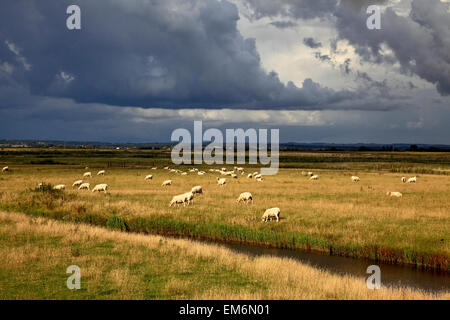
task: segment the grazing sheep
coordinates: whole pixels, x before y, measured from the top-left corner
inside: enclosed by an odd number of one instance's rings
[[[78,180],[74,182],[72,186],[73,187],[78,187],[83,184],[83,180]]]
[[[162,169],[168,170],[170,168],[167,166]]]
[[[318,175],[314,175],[312,176],[311,176],[309,180],[318,180],[319,178],[319,176]]]
[[[187,174],[187,172],[182,172],[181,175],[186,176]]]
[[[359,182],[360,180],[360,178],[356,176],[352,176],[351,179],[353,182]]]
[[[255,180],[259,182],[265,181],[264,180],[264,179],[261,175],[261,177],[259,177]]]
[[[61,185],[57,185],[53,187],[53,190],[65,190],[66,186],[63,184],[59,184]]]
[[[150,174],[146,176],[144,180],[152,180],[153,176]]]
[[[83,174],[83,178],[91,178],[92,177],[92,173],[90,172],[86,172]]]
[[[312,172],[308,172],[307,175],[308,176],[312,177],[313,175],[314,177],[314,173]]]
[[[398,192],[387,192],[386,195],[392,197],[396,197],[400,198],[402,197],[402,193]]]
[[[253,178],[253,174],[249,173],[251,174],[248,174],[247,178],[252,179]]]
[[[235,174],[231,174],[231,177],[235,179],[236,179],[239,177]]]
[[[248,203],[250,200],[252,204],[253,202],[253,198],[251,193],[249,192],[243,192],[245,193],[241,193],[237,200],[235,201],[239,203],[242,202]]]
[[[262,217],[262,221],[266,222],[272,220],[270,219],[274,218],[279,222],[280,213],[280,209],[278,208],[272,208],[266,210]]]
[[[90,190],[90,183],[84,183],[80,185],[78,189],[79,190]]]
[[[168,186],[172,185],[172,180],[167,180],[163,182],[162,185],[163,186]]]
[[[407,178],[406,177],[402,177],[401,179],[402,183],[406,183],[407,182]]]
[[[203,193],[202,188],[201,186],[196,186],[192,188],[191,191],[194,194],[201,194]]]
[[[183,204],[183,206],[189,205],[194,198],[194,194],[192,192],[189,192],[179,195],[173,197],[169,205],[170,208],[173,205]]]
[[[92,192],[105,192],[106,194],[108,187],[108,185],[106,184],[98,184],[100,185],[96,185],[92,190]]]
[[[151,170],[157,170],[157,167],[152,167]]]
[[[104,171],[106,170],[100,170],[97,174],[97,176],[104,176],[106,172]]]
[[[6,172],[9,171],[9,167],[8,166],[4,166],[6,167],[3,167],[2,172]]]
[[[261,174],[259,174],[252,176],[256,179],[258,179],[262,178],[262,175]]]
[[[408,179],[407,182],[408,183],[416,183],[417,181],[417,177],[412,177]]]
[[[224,186],[226,183],[226,179],[224,178],[217,178],[218,184],[220,186]]]
[[[201,175],[205,175],[205,172],[204,171],[200,171],[196,174]]]
[[[251,175],[255,176],[259,174],[259,172],[255,172]]]

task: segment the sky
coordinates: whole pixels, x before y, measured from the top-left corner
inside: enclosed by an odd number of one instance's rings
[[[75,140],[118,142],[167,142],[176,128],[192,130],[194,120],[202,120],[204,128],[279,129],[281,142],[374,143],[413,143],[450,144],[450,0],[108,0],[2,0],[0,4],[0,139]],[[81,30],[69,30],[66,25],[68,5],[77,4],[81,10]],[[370,30],[366,25],[368,5],[378,5],[381,9],[381,30]]]

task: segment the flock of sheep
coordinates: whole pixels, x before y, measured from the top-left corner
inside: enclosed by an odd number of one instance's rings
[[[173,197],[169,204],[169,207],[181,205],[186,206],[194,203],[194,197],[198,195],[203,194],[203,190],[202,186],[194,186],[190,191]],[[237,179],[239,174],[244,175],[245,173],[243,167],[234,167],[234,170],[229,171],[225,168],[217,169],[209,169],[210,172],[215,173],[219,173],[224,176],[229,176],[233,179]],[[280,208],[270,208],[265,211],[262,217],[262,221],[266,222],[274,219],[278,222],[280,218]],[[236,200],[237,203],[253,203],[253,195],[249,192],[242,192]],[[83,180],[77,180],[72,185],[73,188],[78,188],[78,190],[90,190],[90,183],[86,182]],[[108,188],[108,184],[97,184],[92,190],[92,192],[102,192],[107,193]],[[247,174],[247,179],[254,179],[260,182],[264,180],[263,176],[257,172]],[[301,171],[302,176],[308,176],[310,180],[318,180],[320,177],[312,172]],[[417,183],[417,177],[412,177],[408,179],[402,176],[401,181],[404,183]],[[183,175],[187,175],[189,173],[176,169],[172,169],[168,167],[162,168],[171,172]],[[387,192],[386,196],[401,198],[403,193],[397,192]],[[200,175],[204,175],[207,173],[192,167],[188,172]],[[218,186],[225,186],[227,183],[227,179],[217,177],[217,182]],[[54,190],[65,190],[66,186],[63,184],[59,184],[53,187]],[[92,178],[92,172],[85,172],[83,175],[83,179]],[[163,187],[172,185],[172,180],[165,180],[162,184]],[[357,176],[351,176],[351,182],[359,182],[360,178]],[[97,172],[97,176],[105,176],[106,172],[104,169]],[[152,180],[154,176],[150,174],[145,177],[145,180]],[[2,173],[9,171],[9,167],[7,166],[2,169]],[[44,183],[40,183],[37,188],[42,188]],[[153,167],[152,170],[157,170],[157,167]]]
[[[194,198],[196,195],[203,194],[203,190],[202,186],[194,186],[191,190],[185,193],[174,196],[170,202],[168,207],[182,205],[184,206],[189,205],[194,202]],[[244,175],[245,173],[243,167],[234,167],[234,170],[229,171],[225,168],[219,169],[210,169],[209,171],[213,173],[216,172],[225,176],[229,176],[234,179],[238,179],[238,173]],[[266,222],[274,219],[278,222],[280,219],[280,214],[281,210],[278,208],[270,208],[265,211],[262,217],[262,221]],[[242,192],[236,200],[237,203],[253,203],[253,195],[249,192]],[[255,172],[247,175],[247,178],[251,179],[253,178],[257,181],[261,182],[264,180],[261,174]],[[168,167],[164,167],[165,170],[182,175],[187,175],[187,173],[177,169],[171,169]],[[200,175],[204,175],[207,173],[192,167],[188,172]],[[225,186],[227,182],[226,178],[222,178],[216,177],[218,186]],[[172,185],[172,180],[167,180],[162,183],[162,186],[168,186]],[[150,180],[154,177],[151,175],[147,175],[144,180]],[[151,168],[155,170],[158,168]]]
[[[305,176],[309,176],[310,178],[308,179],[313,180],[318,180],[319,178],[319,176],[314,174],[313,172],[308,172],[302,171],[302,175]],[[408,179],[406,177],[402,177],[401,180],[404,183],[416,183],[417,181],[417,177],[415,176]],[[396,192],[387,192],[386,195],[392,197],[396,197],[400,198],[403,196],[401,192],[394,191]],[[354,182],[359,182],[360,180],[361,179],[357,176],[351,176],[351,181]]]

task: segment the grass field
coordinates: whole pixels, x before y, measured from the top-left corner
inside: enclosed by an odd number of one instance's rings
[[[395,263],[410,263],[449,272],[450,244],[450,178],[447,174],[450,167],[450,153],[368,153],[358,152],[328,153],[282,153],[280,157],[282,168],[277,176],[267,176],[262,183],[240,176],[238,180],[228,179],[228,184],[222,188],[216,185],[216,173],[207,173],[204,177],[193,174],[183,176],[160,169],[165,165],[171,165],[168,152],[148,151],[113,151],[65,150],[44,151],[36,150],[0,150],[0,164],[9,165],[11,172],[0,174],[0,208],[7,211],[23,212],[35,216],[44,216],[67,221],[80,222],[138,232],[188,236],[223,241],[236,241],[285,248],[297,248]],[[108,195],[71,190],[72,182],[81,178],[86,165],[93,171],[107,169],[106,177],[94,177],[88,181],[92,186],[98,183],[107,183],[111,189]],[[193,206],[174,208],[168,206],[173,195],[188,191],[195,185],[203,185],[204,195],[197,197]],[[265,209],[280,206],[282,220],[278,223],[261,223],[261,217]],[[33,191],[39,182],[68,185],[68,189],[62,193]],[[238,205],[235,201],[239,194],[248,191],[254,195],[254,205]],[[320,176],[319,181],[310,181],[300,173],[302,169],[311,170]],[[403,176],[418,175],[418,184],[403,184],[399,179]],[[404,194],[402,199],[385,197],[386,191],[399,191]],[[173,186],[161,188],[161,181],[172,178]],[[357,174],[362,180],[358,183],[352,183],[349,178]],[[146,174],[154,174],[153,181],[143,181]],[[259,171],[258,167],[246,168],[247,172]],[[149,169],[156,165],[159,169],[155,171]],[[185,171],[189,166],[178,168]],[[206,171],[210,167],[199,167]]]
[[[23,214],[0,212],[0,299],[446,299],[450,299],[449,293],[434,295],[408,289],[392,289],[368,290],[365,285],[365,279],[346,276],[339,276],[287,259],[268,257],[251,258],[214,245],[201,244],[187,240],[168,239],[160,236],[147,236],[109,230],[102,228],[32,217]],[[66,268],[70,265],[78,265],[81,271],[81,290],[69,290],[66,286],[67,277]]]

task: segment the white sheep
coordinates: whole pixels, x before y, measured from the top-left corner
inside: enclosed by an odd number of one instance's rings
[[[72,186],[73,187],[78,187],[83,184],[83,180],[78,180],[74,182]]]
[[[318,175],[314,175],[312,176],[311,176],[309,180],[318,180],[319,178],[319,176]]]
[[[6,166],[2,168],[2,172],[6,172],[9,171],[9,167],[7,166]]]
[[[255,176],[259,174],[258,172],[253,172],[253,174],[251,175]]]
[[[245,193],[241,193],[237,200],[235,201],[239,203],[242,202],[248,203],[250,200],[252,204],[253,202],[253,197],[251,193],[249,192],[243,192]]]
[[[192,188],[191,191],[194,194],[201,194],[203,193],[202,188],[202,186],[196,186]]]
[[[92,177],[92,173],[90,172],[86,172],[83,174],[83,178],[91,178]]]
[[[280,212],[280,208],[271,208],[266,210],[262,217],[262,221],[266,222],[272,220],[270,219],[275,218],[279,223]]]
[[[401,179],[402,183],[406,183],[407,182],[407,178],[406,177],[402,177]]]
[[[55,186],[54,185],[53,190],[65,190],[66,186],[64,184],[60,184]]]
[[[386,195],[392,197],[396,197],[400,198],[402,197],[402,193],[398,192],[387,192]]]
[[[186,176],[187,174],[187,172],[182,172],[181,175]]]
[[[96,185],[92,190],[92,192],[105,192],[106,194],[108,187],[108,185],[106,184],[98,184],[100,185]]]
[[[252,176],[256,179],[258,179],[262,178],[262,175],[261,174],[259,174]]]
[[[144,180],[152,180],[153,176],[150,174],[146,176]]]
[[[314,177],[314,173],[312,172],[308,172],[307,175],[308,176],[312,177],[313,175]]]
[[[231,174],[231,177],[235,179],[236,179],[239,177],[235,174]]]
[[[106,172],[104,171],[106,170],[100,170],[97,174],[97,176],[104,176]]]
[[[352,176],[351,179],[353,182],[359,182],[360,180],[361,179],[357,176]]]
[[[43,183],[39,183],[37,187],[38,189],[42,189],[43,187]]]
[[[151,170],[157,170],[157,167],[152,167]]]
[[[162,169],[168,170],[170,168],[167,166]]]
[[[200,171],[196,174],[201,175],[205,175],[205,172],[204,171]]]
[[[194,198],[194,194],[191,192],[189,192],[179,195],[173,197],[169,205],[170,208],[173,205],[177,205],[181,203],[183,204],[183,206],[189,205]]]
[[[224,186],[226,183],[226,179],[224,178],[217,178],[218,184],[220,186]]]
[[[255,180],[259,182],[265,181],[264,180],[264,179],[261,175],[261,177],[259,177]]]
[[[253,174],[249,173],[251,174],[248,174],[247,178],[252,179],[253,178]]]
[[[90,190],[90,183],[84,183],[80,185],[78,189],[79,190]]]
[[[307,172],[303,171],[301,172],[302,176],[306,176],[307,174]]]
[[[417,181],[417,177],[412,177],[408,179],[407,182],[408,183],[416,183]]]
[[[172,185],[172,180],[167,180],[163,182],[162,185],[163,186],[168,186]]]

